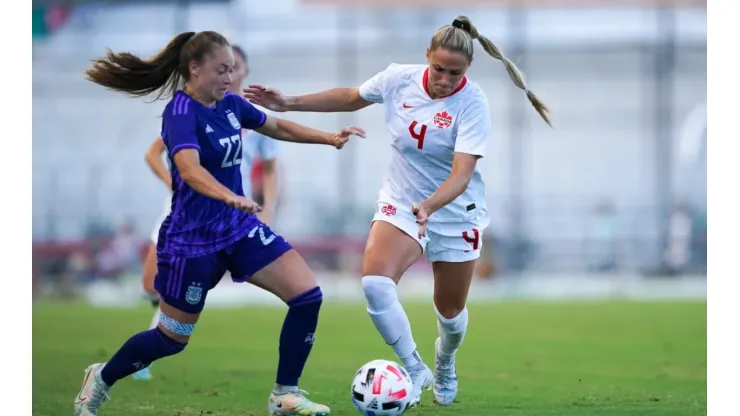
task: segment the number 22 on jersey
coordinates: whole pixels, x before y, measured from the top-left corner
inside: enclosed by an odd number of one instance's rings
[[[221,165],[222,168],[226,168],[242,164],[241,163],[242,148],[241,135],[237,134],[229,137],[230,138],[223,138],[219,140],[220,146],[227,148]],[[234,149],[233,143],[235,146],[235,150],[232,154],[232,149]]]

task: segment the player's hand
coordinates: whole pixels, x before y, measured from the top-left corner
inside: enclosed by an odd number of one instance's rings
[[[253,201],[243,196],[234,196],[230,197],[225,201],[227,205],[245,212],[252,214],[258,213],[262,211],[262,207]]]
[[[250,102],[261,106],[273,111],[279,112],[283,112],[287,111],[287,99],[281,92],[276,89],[267,87],[257,84],[252,84],[243,89],[243,96]]]
[[[423,204],[412,204],[412,213],[416,216],[417,220],[418,228],[418,238],[422,238],[426,236],[427,226],[429,214],[427,209],[425,208]]]
[[[366,133],[364,129],[354,126],[351,126],[344,128],[330,137],[328,143],[333,146],[337,149],[342,149],[344,145],[348,142],[351,136],[357,136],[362,138],[366,138]]]

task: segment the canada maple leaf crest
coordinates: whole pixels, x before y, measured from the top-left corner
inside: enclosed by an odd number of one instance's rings
[[[440,128],[445,128],[449,127],[452,123],[452,117],[448,112],[444,111],[437,113],[434,118],[434,124]]]

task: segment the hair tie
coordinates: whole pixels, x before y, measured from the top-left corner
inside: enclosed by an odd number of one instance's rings
[[[456,19],[452,21],[452,26],[463,30],[469,33],[472,33],[471,25],[470,22],[457,19]]]

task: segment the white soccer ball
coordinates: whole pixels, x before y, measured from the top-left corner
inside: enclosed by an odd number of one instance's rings
[[[362,366],[356,374],[351,386],[352,401],[363,416],[395,416],[402,415],[409,407],[412,397],[413,384],[409,375],[403,367],[393,361],[381,360],[374,360]]]

